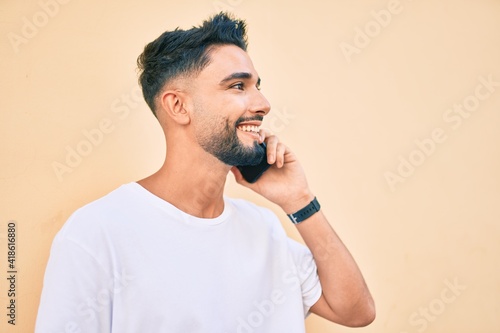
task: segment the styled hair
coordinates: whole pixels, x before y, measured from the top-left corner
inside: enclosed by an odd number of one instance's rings
[[[155,99],[166,83],[181,76],[198,75],[210,62],[209,52],[213,46],[222,45],[235,45],[245,51],[247,47],[246,26],[245,21],[233,18],[230,14],[222,12],[205,21],[198,27],[194,26],[188,30],[182,30],[178,28],[172,31],[166,31],[153,41],[145,46],[143,53],[138,57],[137,62],[140,74],[139,79],[145,100],[156,117],[156,111]]]

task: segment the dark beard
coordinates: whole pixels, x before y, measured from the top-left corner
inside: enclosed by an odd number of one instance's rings
[[[227,120],[225,125],[224,132],[207,140],[200,140],[200,144],[203,149],[214,156],[222,162],[230,166],[255,165],[259,164],[265,156],[265,150],[255,140],[252,147],[245,147],[240,141],[237,135],[236,126],[230,126]],[[258,118],[250,119],[246,119],[240,118],[236,123],[236,125],[243,121],[253,120]]]

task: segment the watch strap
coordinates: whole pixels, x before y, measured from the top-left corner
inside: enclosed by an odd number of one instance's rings
[[[314,197],[314,198],[308,205],[296,212],[291,214],[287,214],[293,224],[297,224],[305,220],[320,210],[320,205],[316,197]]]

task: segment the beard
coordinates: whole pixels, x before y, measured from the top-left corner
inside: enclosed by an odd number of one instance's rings
[[[262,115],[249,118],[244,118],[240,117],[232,127],[227,119],[223,122],[208,122],[212,123],[207,127],[216,129],[208,133],[206,132],[202,135],[197,135],[198,142],[202,148],[225,164],[231,166],[256,165],[260,163],[265,156],[265,149],[259,145],[257,141],[254,141],[253,145],[249,147],[243,144],[238,137],[236,126],[243,121],[258,120],[262,120]],[[217,127],[214,123],[218,123]]]

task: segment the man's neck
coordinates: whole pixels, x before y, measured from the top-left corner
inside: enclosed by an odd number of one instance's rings
[[[176,154],[173,150],[167,154],[165,162],[161,169],[152,175],[137,182],[147,190],[178,208],[188,214],[202,218],[214,218],[222,214],[224,208],[223,193],[227,174],[230,168],[217,160],[215,157],[207,154]]]

